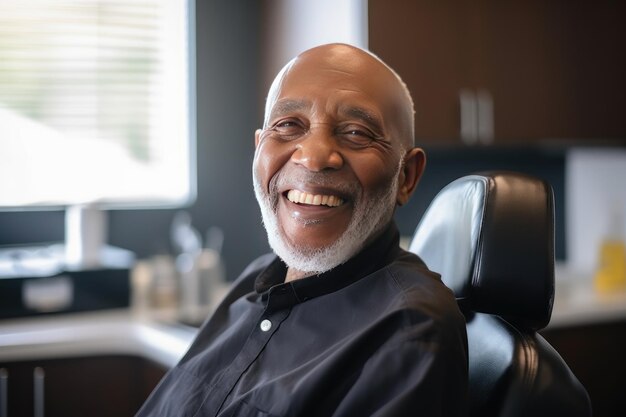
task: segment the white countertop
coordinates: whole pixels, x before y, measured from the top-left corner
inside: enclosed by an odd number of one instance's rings
[[[116,310],[4,320],[0,321],[0,361],[7,362],[22,360],[105,355],[130,355],[142,357],[153,361],[167,368],[173,367],[185,353],[195,336],[197,329],[177,324],[171,321],[168,314],[139,312],[128,309]]]
[[[186,352],[197,332],[196,328],[179,324],[174,320],[175,314],[170,311],[152,311],[136,308],[22,318],[18,319],[0,320],[0,362],[9,362],[23,360],[106,355],[133,355],[151,360],[167,368],[173,367]],[[571,274],[557,267],[556,294],[552,317],[548,329],[577,326],[626,319],[626,290],[607,294],[597,292],[588,278]]]
[[[591,279],[580,279],[574,278],[570,279],[557,280],[555,298],[551,321],[547,328],[579,326],[626,319],[626,289],[609,293],[598,292],[594,287]]]

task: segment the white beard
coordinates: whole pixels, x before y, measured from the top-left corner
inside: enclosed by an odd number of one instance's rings
[[[395,208],[399,174],[403,162],[401,158],[397,169],[390,182],[389,186],[383,188],[369,199],[364,200],[362,190],[354,194],[360,196],[354,200],[354,211],[351,221],[342,235],[333,243],[329,246],[321,248],[312,248],[301,245],[293,244],[286,239],[278,222],[277,208],[278,198],[275,185],[280,183],[281,179],[279,173],[269,193],[264,190],[255,172],[253,174],[254,191],[261,210],[263,222],[267,233],[270,246],[288,267],[305,273],[309,275],[324,273],[347,261],[360,251],[368,243],[368,239],[387,225],[391,219]],[[310,174],[316,176],[324,174]],[[289,179],[294,179],[292,174]]]

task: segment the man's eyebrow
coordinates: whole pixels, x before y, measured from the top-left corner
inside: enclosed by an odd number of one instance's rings
[[[310,103],[305,100],[299,100],[288,99],[284,100],[280,100],[274,104],[270,113],[270,118],[276,117],[277,115],[281,115],[300,111],[306,109],[310,107]]]
[[[354,118],[359,119],[373,126],[373,127],[382,131],[383,126],[382,122],[378,116],[367,110],[363,108],[354,106],[349,106],[341,109],[341,113]]]

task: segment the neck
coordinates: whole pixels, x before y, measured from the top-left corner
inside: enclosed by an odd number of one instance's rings
[[[286,277],[285,278],[285,282],[288,282],[303,278],[304,278],[311,275],[311,273],[304,272],[290,267],[290,268],[287,269]]]

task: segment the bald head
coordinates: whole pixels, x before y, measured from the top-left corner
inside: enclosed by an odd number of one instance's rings
[[[391,109],[391,116],[387,122],[394,124],[394,129],[398,134],[398,140],[405,149],[411,149],[414,145],[414,105],[410,94],[406,86],[397,73],[379,58],[370,52],[347,44],[328,44],[315,47],[303,52],[285,65],[276,76],[270,88],[267,98],[264,117],[264,126],[267,126],[273,108],[284,86],[288,82],[315,83],[321,74],[334,72],[346,76],[332,86],[337,89],[358,89],[372,93],[376,100],[382,100],[384,105]]]

